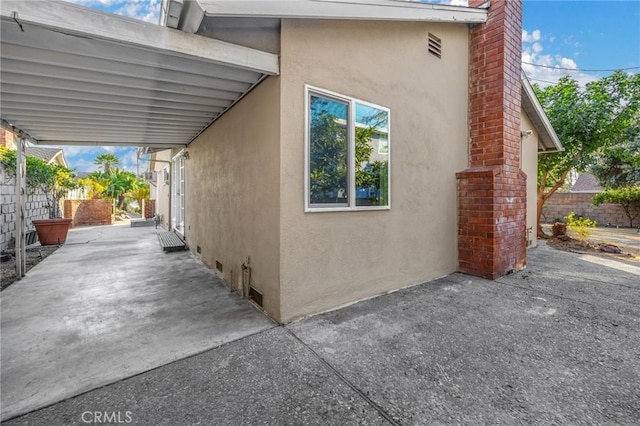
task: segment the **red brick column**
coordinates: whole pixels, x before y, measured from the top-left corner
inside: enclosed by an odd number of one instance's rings
[[[522,5],[520,1],[493,0],[489,12],[488,23],[471,29],[470,54],[470,102],[469,111],[470,129],[469,168],[457,174],[459,215],[458,238],[459,271],[478,276],[494,279],[511,271],[522,269],[526,263],[526,176],[520,169],[521,141],[520,131],[521,89],[520,83],[521,63]],[[485,0],[471,0],[468,5],[478,8]]]
[[[143,218],[147,219],[152,218],[155,216],[155,200],[142,200],[142,208]]]

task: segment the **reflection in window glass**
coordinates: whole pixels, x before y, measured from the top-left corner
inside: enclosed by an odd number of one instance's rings
[[[348,132],[346,124],[348,120],[348,103],[312,94],[309,99],[309,201],[310,205],[348,205]]]
[[[355,155],[356,206],[388,206],[389,181],[388,170],[389,159],[388,146],[388,112],[371,106],[356,103]]]

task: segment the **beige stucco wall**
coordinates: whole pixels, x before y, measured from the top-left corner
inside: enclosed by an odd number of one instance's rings
[[[193,142],[188,146],[189,158],[185,163],[186,175],[186,189],[185,234],[188,245],[209,267],[216,270],[216,261],[222,263],[222,277],[234,287],[241,278],[241,265],[250,257],[252,272],[251,285],[264,294],[263,305],[268,314],[275,318],[279,317],[279,260],[280,202],[279,195],[280,145],[280,78],[273,77],[264,81],[217,121]]]
[[[280,267],[281,321],[287,321],[391,290],[429,280],[455,271],[457,267],[457,249],[456,172],[467,167],[468,53],[468,30],[466,26],[426,23],[282,20],[281,99],[280,194],[281,214]],[[305,83],[314,86],[388,107],[391,111],[391,210],[381,211],[304,213],[304,87]],[[427,53],[427,39],[429,31],[442,39],[442,60]]]
[[[531,130],[532,134],[522,139],[521,169],[527,174],[527,209],[526,214],[527,218],[526,223],[527,230],[532,230],[527,235],[528,246],[533,247],[537,246],[536,229],[537,177],[538,141],[538,135],[532,123],[523,110],[521,113],[521,131]]]
[[[152,198],[156,200],[156,213],[160,213],[161,217],[161,224],[164,229],[170,229],[171,218],[170,201],[171,192],[170,179],[168,184],[165,184],[164,179],[163,172],[166,167],[170,171],[170,165],[166,161],[171,161],[172,153],[171,149],[154,153],[151,158],[160,161],[153,162],[151,170],[155,170],[157,172],[156,183],[153,189],[155,194],[152,193]]]

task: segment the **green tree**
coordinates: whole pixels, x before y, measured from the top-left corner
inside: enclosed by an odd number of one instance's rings
[[[97,171],[92,173],[86,178],[82,179],[78,179],[78,184],[88,189],[90,199],[98,199],[103,198],[110,183],[110,177],[102,172]]]
[[[150,196],[150,188],[148,183],[144,182],[138,181],[138,184],[131,190],[125,194],[127,197],[132,198],[136,200],[140,209],[142,209],[143,205],[143,200],[149,200]]]
[[[589,83],[583,88],[574,80],[569,77],[564,77],[556,84],[542,89],[534,85],[536,93],[564,148],[562,152],[547,154],[539,157],[538,170],[537,219],[538,227],[537,232],[540,237],[545,236],[540,224],[540,219],[544,203],[556,191],[563,186],[571,169],[583,172],[593,161],[594,155],[603,149],[626,141],[637,129],[640,104],[640,74],[626,74],[617,70],[614,74]]]
[[[601,185],[606,188],[619,188],[633,186],[640,186],[640,135],[636,137],[620,144],[605,148],[598,156],[595,163],[590,170],[596,177]]]
[[[635,187],[611,188],[607,189],[603,192],[596,194],[593,201],[594,205],[599,205],[603,203],[611,203],[620,205],[623,209],[630,222],[628,226],[633,227],[633,220],[640,215],[640,186],[633,186]]]
[[[310,198],[312,203],[325,203],[327,198],[336,197],[335,192],[339,189],[346,190],[348,185],[347,174],[347,151],[347,132],[345,127],[339,125],[336,116],[323,111],[312,115],[312,120],[310,128],[311,149],[310,156]]]
[[[116,200],[116,206],[120,209],[125,209],[125,202],[126,194],[136,187],[138,181],[136,176],[134,173],[115,168],[109,177],[110,181],[105,192],[107,197]]]
[[[50,218],[59,217],[60,213],[59,207],[61,199],[71,190],[77,187],[73,171],[61,165],[55,164],[48,164],[44,161],[36,157],[26,156],[26,185],[29,192],[32,193],[39,189],[46,196],[48,205]],[[10,150],[0,146],[0,160],[10,176],[15,178],[16,172],[16,151]]]
[[[110,175],[113,167],[117,168],[120,164],[119,158],[115,155],[111,153],[102,153],[97,156],[94,160],[94,164],[98,165],[99,169],[101,169],[105,174]]]

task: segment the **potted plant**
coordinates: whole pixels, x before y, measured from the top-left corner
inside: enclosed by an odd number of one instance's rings
[[[46,167],[38,166],[32,171],[31,176],[45,195],[47,199],[47,204],[49,211],[49,219],[37,220],[32,221],[38,235],[41,245],[59,245],[66,242],[67,234],[73,220],[60,217],[60,202],[69,191],[77,187],[74,174],[71,170],[61,165],[55,164],[47,164],[43,162]]]
[[[27,189],[31,194],[39,189],[46,196],[49,213],[49,219],[32,221],[42,245],[52,245],[61,244],[65,242],[72,219],[65,219],[60,216],[60,200],[72,189],[77,187],[74,174],[70,169],[58,164],[48,164],[39,158],[26,156],[26,183]],[[2,162],[10,176],[15,177],[16,169],[16,152],[4,148],[0,151]]]

